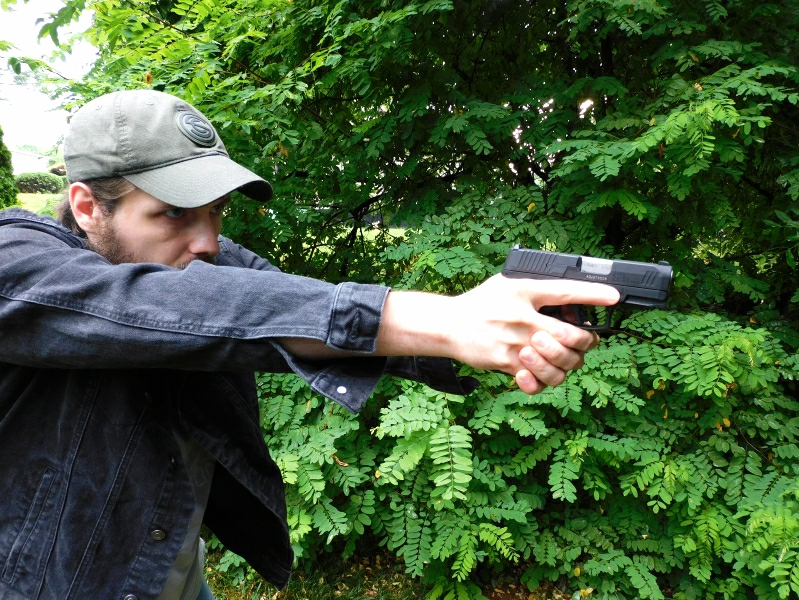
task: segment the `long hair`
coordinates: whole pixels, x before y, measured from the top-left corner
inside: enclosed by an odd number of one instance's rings
[[[82,182],[89,188],[104,215],[109,216],[116,210],[119,200],[127,194],[136,189],[134,185],[122,177],[89,180]],[[85,233],[76,222],[69,200],[69,193],[67,192],[60,202],[56,209],[56,217],[60,223],[69,229],[75,234],[81,237],[86,237]]]

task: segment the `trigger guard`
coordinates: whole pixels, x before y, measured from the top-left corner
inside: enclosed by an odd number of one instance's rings
[[[607,318],[605,323],[600,325],[591,325],[587,318],[585,311],[582,305],[578,304],[546,306],[540,308],[538,312],[543,315],[555,318],[561,321],[587,331],[603,331],[609,329],[613,310],[614,307],[608,307]],[[573,311],[573,319],[569,319],[564,313],[567,309]]]

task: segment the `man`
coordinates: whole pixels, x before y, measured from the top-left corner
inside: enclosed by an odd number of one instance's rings
[[[211,597],[202,577],[201,522],[205,522],[228,548],[244,556],[260,574],[280,587],[288,581],[291,565],[282,481],[261,437],[252,371],[296,372],[316,391],[357,412],[384,372],[394,372],[451,393],[469,393],[475,383],[454,376],[449,358],[514,375],[520,387],[531,394],[562,382],[568,370],[581,367],[584,353],[597,344],[597,336],[539,314],[536,307],[574,303],[613,305],[619,297],[611,287],[570,282],[544,283],[496,277],[462,296],[450,298],[350,283],[335,285],[282,273],[263,259],[219,235],[223,210],[233,189],[264,202],[273,195],[269,183],[230,160],[213,127],[197,110],[173,96],[152,91],[127,91],[99,97],[74,114],[65,146],[70,198],[60,211],[62,224],[17,209],[0,213],[0,470],[0,596],[5,599],[70,599],[179,600]]]

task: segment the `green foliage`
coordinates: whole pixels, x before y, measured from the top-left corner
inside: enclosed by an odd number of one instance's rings
[[[88,36],[101,52],[92,76],[68,89],[81,102],[113,89],[149,86],[178,94],[204,111],[217,125],[233,157],[274,181],[278,197],[265,207],[240,198],[230,209],[225,232],[290,271],[335,280],[351,279],[457,294],[497,272],[511,244],[637,260],[669,260],[676,271],[670,310],[615,317],[613,331],[564,385],[531,398],[512,388],[506,377],[480,372],[482,388],[467,398],[442,395],[415,384],[385,380],[357,418],[319,399],[291,375],[259,376],[264,432],[286,480],[292,543],[301,561],[340,545],[347,557],[369,531],[405,562],[408,573],[427,577],[434,598],[480,597],[468,579],[479,566],[524,562],[530,588],[552,580],[571,594],[592,589],[597,598],[786,598],[799,593],[797,358],[797,256],[799,252],[799,75],[796,62],[799,10],[794,0],[720,2],[580,0],[561,2],[223,0],[122,3],[98,0]],[[41,32],[52,36],[84,7],[84,1],[69,0]]]
[[[8,207],[17,204],[17,197],[18,191],[15,185],[10,152],[3,142],[3,135],[2,128],[0,128],[0,209]]]
[[[43,194],[26,194],[20,193],[17,197],[19,206],[24,209],[35,213],[44,214],[55,217],[57,211],[57,207],[64,194],[53,194],[49,195]]]
[[[46,172],[33,172],[29,173],[23,173],[18,175],[14,178],[15,184],[20,193],[54,194],[63,190],[65,186],[64,178],[54,174]]]
[[[57,143],[50,147],[40,147],[30,144],[19,145],[17,149],[26,151],[39,156],[48,158],[48,172],[61,176],[66,176],[66,170],[63,161],[63,139],[60,139]]]
[[[292,271],[332,279],[378,280],[455,291],[479,281],[487,266],[473,260],[487,246],[517,243],[640,260],[665,259],[677,267],[677,304],[780,319],[794,310],[795,227],[777,216],[792,214],[798,197],[799,161],[794,123],[799,115],[796,8],[794,0],[781,0],[764,6],[750,0],[726,8],[716,2],[630,5],[608,0],[571,0],[565,3],[485,3],[476,1],[316,2],[277,0],[220,0],[120,3],[108,1],[93,2],[95,25],[87,34],[102,53],[91,77],[69,89],[84,100],[116,88],[148,86],[180,94],[213,118],[234,157],[276,182],[277,196],[268,209],[242,200],[231,210],[226,232]],[[448,244],[444,212],[462,194],[471,194],[487,203],[501,196],[512,218],[534,219],[540,228],[533,237],[521,238],[503,216],[474,218],[463,239]],[[399,272],[374,258],[386,245],[415,255],[420,267]],[[54,35],[84,8],[84,0],[65,0],[65,6],[43,25],[40,35]],[[389,225],[427,225],[416,243],[403,245]],[[431,242],[448,258],[430,262]],[[482,249],[463,249],[471,237]]]
[[[260,376],[268,443],[287,476],[289,513],[309,518],[292,517],[294,548],[302,558],[315,554],[342,537],[347,556],[368,528],[404,560],[409,573],[433,578],[431,597],[471,597],[464,586],[479,563],[532,561],[524,579],[533,589],[546,580],[569,580],[568,587],[624,597],[663,598],[666,588],[677,598],[709,597],[746,598],[753,589],[759,598],[785,598],[797,593],[799,564],[799,422],[794,380],[799,374],[796,355],[766,329],[748,327],[714,314],[653,311],[629,317],[564,385],[532,397],[511,388],[505,376],[487,375],[482,388],[466,399],[436,393],[417,384],[386,379],[360,416],[353,416],[299,388],[295,376]],[[295,475],[304,469],[318,473],[317,486],[311,488]],[[519,414],[541,423],[522,432],[514,423]],[[293,398],[291,415],[281,408],[287,398]],[[611,389],[626,391],[616,399]]]

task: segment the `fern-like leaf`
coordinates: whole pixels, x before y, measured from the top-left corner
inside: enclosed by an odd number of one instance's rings
[[[469,575],[475,567],[477,563],[477,555],[476,551],[477,543],[477,536],[473,533],[462,536],[459,548],[452,568],[456,581],[464,581]]]
[[[408,438],[402,438],[398,440],[391,453],[378,468],[379,477],[378,484],[382,485],[386,483],[396,484],[400,480],[404,479],[406,474],[418,465],[427,449],[431,436],[429,432],[416,432]]]
[[[465,501],[467,487],[472,478],[473,470],[471,451],[471,435],[466,428],[446,422],[434,431],[429,441],[429,453],[434,466],[431,475],[432,480],[436,486],[432,493],[432,497],[444,501],[445,506],[451,507],[451,501],[457,498]]]
[[[327,534],[327,543],[329,544],[336,536],[346,534],[350,528],[350,524],[346,514],[335,507],[329,499],[324,499],[316,504],[311,512],[314,526],[321,534]]]
[[[489,544],[505,558],[514,562],[518,560],[519,554],[514,547],[513,537],[508,531],[507,527],[498,527],[489,523],[480,523],[479,528],[479,536],[480,540]]]

